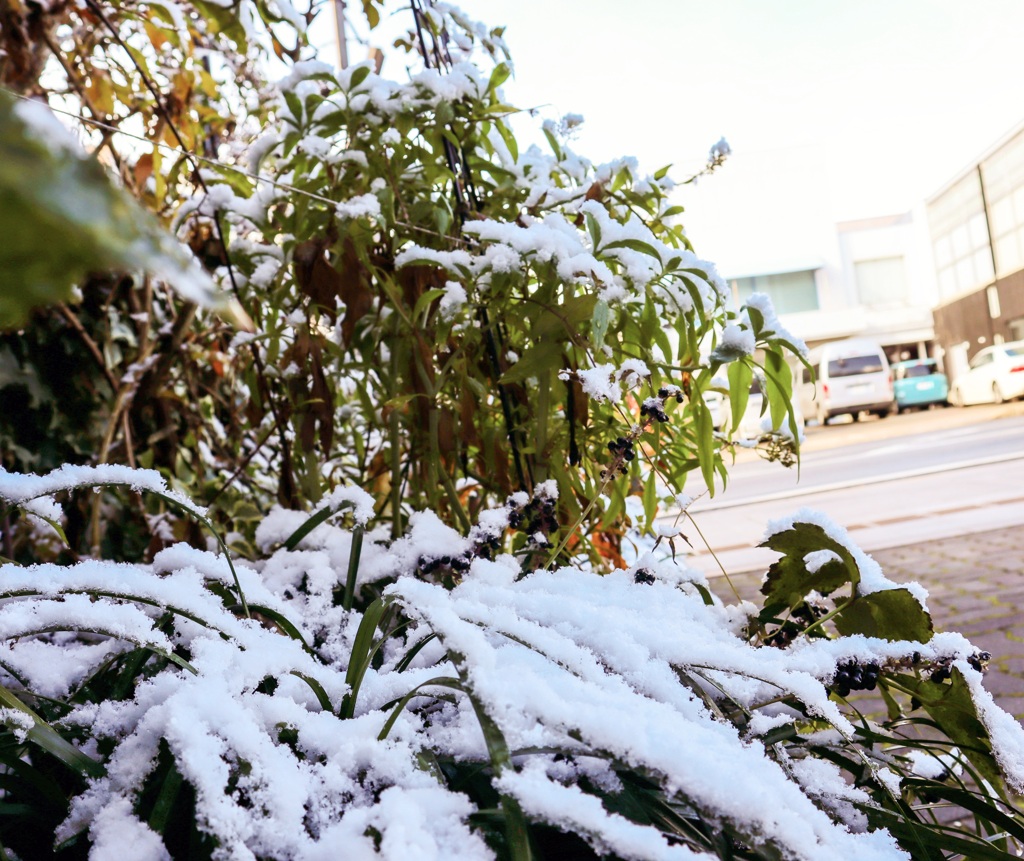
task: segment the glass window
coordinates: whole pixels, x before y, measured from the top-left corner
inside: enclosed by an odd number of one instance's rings
[[[991,204],[991,224],[994,236],[1001,236],[1016,228],[1017,223],[1014,214],[1011,196],[1006,196]]]
[[[971,360],[969,364],[972,369],[981,367],[992,362],[993,360],[993,356],[991,352],[982,352],[977,355]]]
[[[984,214],[979,213],[971,218],[968,225],[970,236],[971,248],[975,249],[988,244],[988,233],[985,221]]]
[[[737,279],[732,282],[737,301],[742,303],[752,294],[756,292],[766,293],[771,299],[777,313],[784,314],[815,310],[819,308],[817,289],[814,270],[801,271],[759,276]]]
[[[880,372],[884,369],[879,355],[865,355],[863,356],[854,356],[828,362],[828,375],[833,378]]]
[[[968,228],[966,224],[961,224],[955,228],[951,235],[953,253],[956,258],[960,258],[968,254],[971,249]]]
[[[991,282],[995,280],[993,270],[991,252],[987,246],[974,253],[974,273],[977,280],[973,283],[963,286],[968,287],[972,287]]]
[[[872,260],[858,261],[854,263],[854,277],[861,303],[868,306],[898,305],[906,303],[908,291],[905,262],[902,256]]]
[[[997,240],[995,244],[996,256],[1001,273],[1013,272],[1022,268],[1018,234],[1014,232]]]
[[[899,377],[900,379],[926,376],[935,373],[935,362],[923,362],[923,363],[902,367],[898,370],[901,372]]]

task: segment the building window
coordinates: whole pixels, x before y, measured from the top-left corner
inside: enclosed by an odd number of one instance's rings
[[[738,304],[742,304],[753,293],[765,293],[771,298],[777,314],[788,314],[817,310],[819,306],[817,288],[814,270],[801,271],[755,276],[736,279],[731,282],[733,293]]]
[[[905,305],[908,298],[908,285],[904,256],[897,256],[870,260],[858,261],[854,262],[854,276],[860,303],[870,307],[900,305]]]

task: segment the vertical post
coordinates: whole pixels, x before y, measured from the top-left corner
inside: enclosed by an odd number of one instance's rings
[[[998,297],[998,274],[997,261],[990,219],[990,215],[981,163],[979,162],[976,168],[987,235],[993,272],[992,284],[986,287],[987,312],[989,344],[995,343],[995,328],[992,297],[993,293]]]
[[[334,0],[334,4],[339,60],[339,65],[342,69],[347,68],[348,64],[347,43],[344,12],[345,6],[344,0]]]

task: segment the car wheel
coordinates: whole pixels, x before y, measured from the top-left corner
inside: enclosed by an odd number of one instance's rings
[[[993,383],[992,389],[993,401],[997,405],[1005,402],[1005,398],[1001,389],[998,383]]]

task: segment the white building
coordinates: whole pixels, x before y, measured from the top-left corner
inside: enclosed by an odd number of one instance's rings
[[[867,337],[880,342],[894,360],[930,355],[934,333],[930,308],[939,302],[924,211],[837,223],[830,206],[827,163],[819,149],[809,148],[734,156],[721,171],[698,186],[688,207],[696,213],[688,228],[700,255],[713,259],[731,286],[737,303],[754,291],[770,294],[784,325],[811,345],[847,337]]]

